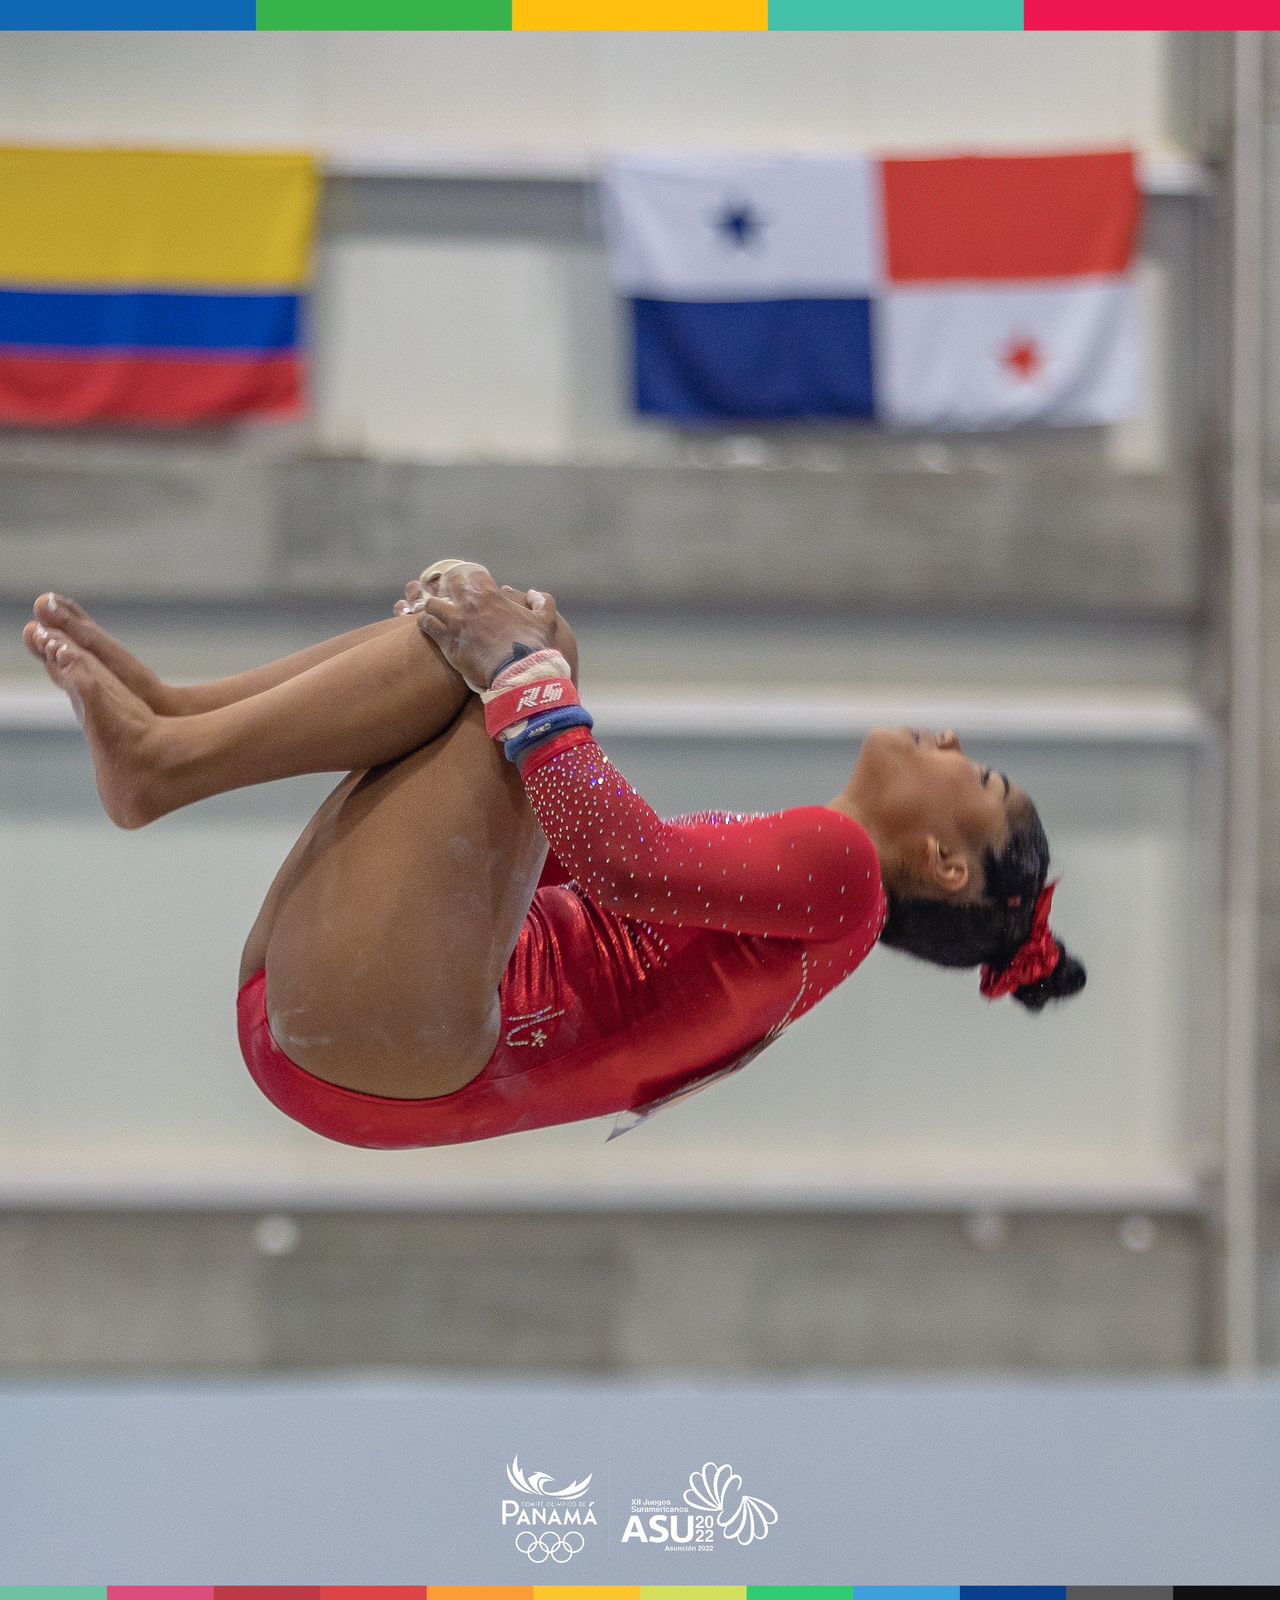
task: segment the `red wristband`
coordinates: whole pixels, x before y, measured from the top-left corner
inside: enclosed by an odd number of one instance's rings
[[[546,711],[581,704],[577,692],[571,680],[567,678],[554,678],[516,686],[500,693],[485,703],[486,728],[490,737],[497,738],[510,726]]]
[[[593,732],[587,727],[576,727],[535,746],[523,760],[518,760],[517,765],[522,779],[526,779],[544,764],[571,749],[594,740]]]

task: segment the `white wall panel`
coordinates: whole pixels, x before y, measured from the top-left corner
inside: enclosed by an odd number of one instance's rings
[[[307,77],[315,92],[314,136],[319,139],[414,138],[445,146],[552,149],[579,152],[589,147],[595,134],[591,116],[593,64],[584,36],[462,34],[315,34]]]
[[[0,59],[0,127],[8,137],[343,139],[404,136],[488,147],[590,152],[622,142],[715,148],[743,144],[845,144],[914,149],[965,142],[1023,147],[1056,143],[1124,141],[1155,149],[1166,140],[1166,36],[1156,34],[885,34],[768,36],[368,34],[298,35],[8,35]]]
[[[312,119],[313,81],[307,70],[309,37],[289,34],[30,33],[6,35],[0,53],[0,133],[8,140],[77,139],[118,142],[208,141],[217,144],[252,141],[292,143],[305,138]]]
[[[1160,35],[1005,35],[879,33],[757,38],[595,36],[585,41],[592,58],[593,127],[602,143],[674,144],[703,148],[837,143],[879,149],[923,149],[967,143],[1020,147],[1084,141],[1156,145],[1162,141],[1163,42]]]
[[[327,254],[323,293],[316,308],[316,422],[325,443],[338,448],[367,448],[409,458],[435,452],[501,457],[563,453],[572,446],[572,347],[566,336],[567,304],[564,252],[522,242],[422,241],[382,237],[346,240]]]

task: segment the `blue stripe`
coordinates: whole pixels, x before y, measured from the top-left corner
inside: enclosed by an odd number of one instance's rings
[[[253,31],[256,27],[256,0],[184,0],[180,6],[173,0],[0,0],[0,31],[153,31]]]
[[[829,417],[869,418],[874,410],[869,299],[760,301],[725,303],[695,303],[638,299],[633,302],[636,402],[640,412],[694,420],[780,420]]]
[[[960,1600],[1067,1600],[1068,1591],[1066,1587],[1050,1586],[960,1586]]]
[[[174,351],[279,352],[293,350],[298,342],[299,296],[287,294],[243,294],[0,290],[0,346],[15,348],[139,351]]]

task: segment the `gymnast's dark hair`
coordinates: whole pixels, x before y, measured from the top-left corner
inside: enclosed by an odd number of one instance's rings
[[[989,849],[985,855],[985,894],[981,900],[964,903],[934,898],[905,898],[890,893],[886,923],[881,942],[938,965],[961,968],[986,965],[998,973],[1009,967],[1030,934],[1038,900],[1047,879],[1050,847],[1038,814],[1030,804],[1014,821],[1010,837],[1000,853]],[[1033,1012],[1039,1012],[1049,1001],[1065,999],[1085,987],[1085,967],[1059,944],[1061,958],[1048,977],[1012,990],[1013,998]]]

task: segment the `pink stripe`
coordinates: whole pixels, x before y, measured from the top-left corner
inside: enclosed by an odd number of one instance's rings
[[[213,1600],[214,1594],[213,1588],[108,1586],[108,1600]]]
[[[1195,31],[1261,30],[1274,27],[1278,16],[1275,0],[1223,0],[1223,4],[1211,4],[1209,0],[1024,0],[1024,31],[1097,31],[1150,30]]]

